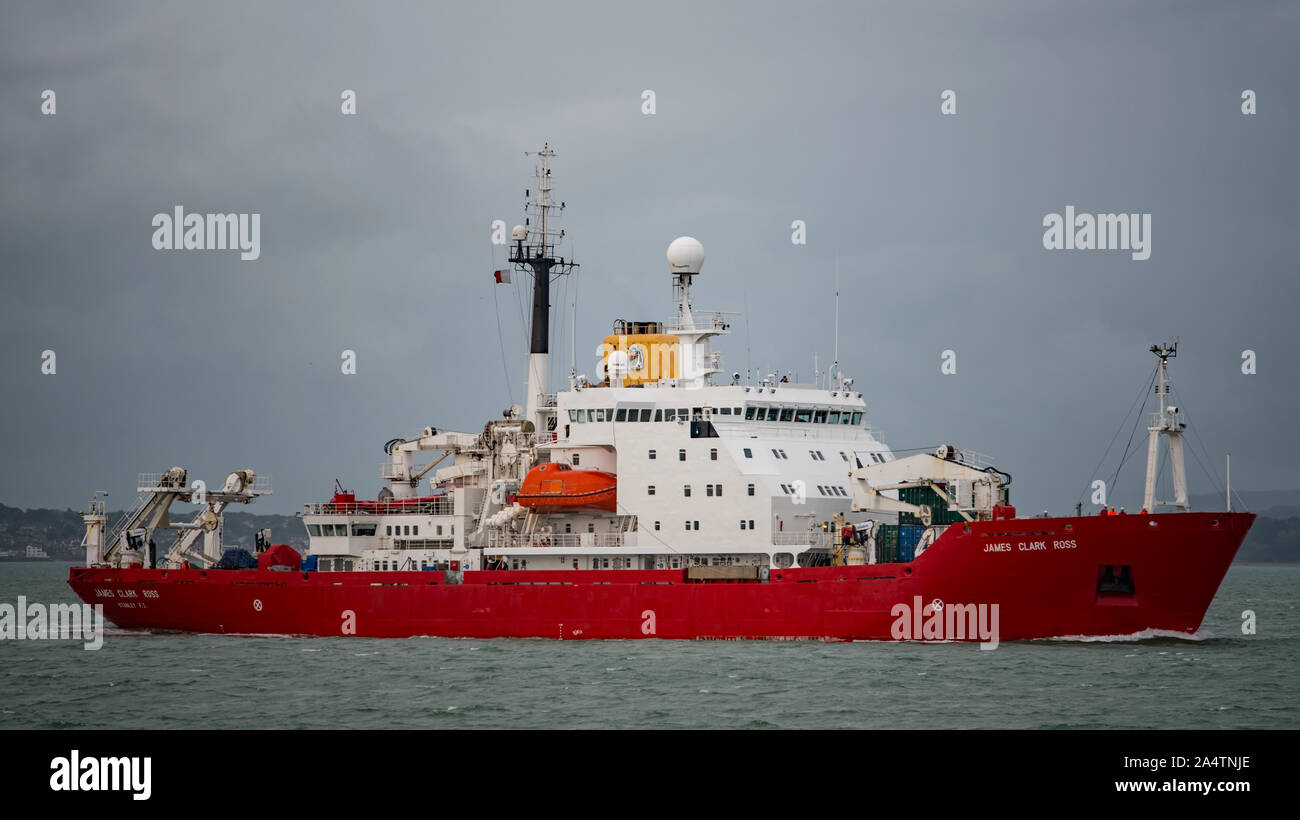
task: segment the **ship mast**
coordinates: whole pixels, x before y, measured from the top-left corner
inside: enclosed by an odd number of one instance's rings
[[[1155,512],[1155,490],[1159,444],[1159,438],[1162,434],[1168,438],[1170,461],[1175,497],[1172,505],[1182,512],[1189,511],[1182,446],[1182,434],[1187,425],[1182,419],[1177,406],[1166,406],[1166,399],[1172,387],[1167,374],[1168,360],[1176,356],[1177,340],[1169,345],[1153,345],[1149,350],[1159,357],[1158,382],[1154,390],[1159,397],[1159,411],[1151,415],[1144,499],[1144,509],[1149,512]]]
[[[556,155],[546,143],[541,151],[526,153],[539,159],[534,174],[536,187],[526,190],[525,223],[514,227],[512,233],[513,248],[509,260],[518,271],[531,273],[534,283],[530,349],[525,416],[539,432],[544,430],[542,409],[549,391],[549,318],[551,277],[570,273],[578,264],[555,255],[555,249],[566,233],[563,229],[557,229],[555,217],[566,208],[564,202],[556,203],[551,199],[552,179],[548,161]]]

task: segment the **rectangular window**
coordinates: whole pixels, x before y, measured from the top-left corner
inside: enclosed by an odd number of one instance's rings
[[[626,421],[626,417],[627,411],[625,408],[620,408],[616,411],[615,422],[622,422]]]
[[[752,458],[752,450],[749,448],[744,448],[743,453],[745,458]]]
[[[828,414],[827,423],[832,424],[838,424],[840,417],[840,411],[829,411]]]
[[[689,520],[684,522],[685,524],[685,531],[690,531],[691,529],[691,523]]]
[[[660,528],[660,521],[656,520],[655,522],[654,520],[654,530],[659,532]]]
[[[734,415],[738,416],[741,414],[742,408],[738,407],[734,407],[736,408],[733,408],[734,412]]]
[[[753,530],[755,528],[755,524],[754,520],[750,519],[748,523],[749,523],[749,529]]]
[[[823,410],[818,410],[814,412],[813,421],[815,423],[826,423],[827,417],[827,411]]]
[[[760,421],[764,421],[766,413],[766,407],[759,407],[756,409],[755,420]]]
[[[751,483],[747,485],[747,493],[750,497],[755,495],[755,485]]]
[[[387,525],[389,526],[386,526],[386,534],[390,537],[393,533],[393,529],[391,525]]]
[[[568,410],[569,416],[571,422],[577,422],[577,411],[572,409]]]
[[[716,497],[722,497],[722,484],[716,484],[715,487],[715,493],[714,493]]]
[[[686,461],[686,453],[685,449],[679,449],[679,461]]]
[[[673,409],[664,409],[664,421],[674,421],[675,419],[676,411]]]
[[[844,411],[841,415],[841,424],[847,425],[851,423],[851,415],[849,411]]]
[[[571,461],[574,466],[579,465],[580,461],[580,455],[576,453],[572,455]]]
[[[691,497],[691,486],[687,483],[684,487],[684,497]]]
[[[655,485],[648,485],[647,490],[648,495],[652,496],[655,495]]]
[[[413,535],[419,536],[419,532],[418,525],[413,526]]]
[[[728,407],[723,407],[717,412],[721,415],[731,415],[732,408]]]
[[[716,461],[717,459],[717,454],[718,452],[716,448],[711,448],[710,453],[710,459]]]
[[[587,411],[584,409],[580,409],[579,408],[577,422],[587,422]]]
[[[756,408],[752,407],[745,408],[745,416],[744,416],[746,420],[753,420],[755,415]]]
[[[308,524],[307,527],[310,536],[320,536],[320,525],[314,524]]]
[[[714,497],[714,485],[708,484],[706,487],[706,497]]]
[[[745,520],[742,519],[740,522],[740,527],[741,531],[746,529],[746,524]]]
[[[615,415],[614,408],[605,408],[605,421],[614,421]]]
[[[640,421],[644,423],[650,422],[652,417],[652,409],[648,408],[640,410]]]
[[[409,525],[408,525],[404,527],[404,535],[408,536],[411,534],[410,527]]]
[[[780,416],[779,420],[782,422],[790,422],[793,418],[794,412],[793,408],[782,408],[780,412]]]
[[[693,529],[697,532],[700,528],[698,519],[693,522]]]
[[[678,408],[677,413],[678,418],[682,420],[689,420],[689,414],[687,408]]]
[[[805,423],[810,422],[812,412],[810,408],[799,408],[796,413],[795,418],[795,422],[803,422]]]
[[[443,535],[443,526],[441,525],[437,525],[436,528],[436,534],[440,536]]]
[[[703,420],[703,408],[699,407],[694,407],[696,408],[692,408],[692,420]]]
[[[648,451],[648,460],[656,460],[656,450],[652,449]]]
[[[862,412],[854,412],[852,415],[852,425],[860,425],[862,418]]]
[[[656,409],[654,412],[654,422],[661,422],[663,419],[663,411],[660,409]]]

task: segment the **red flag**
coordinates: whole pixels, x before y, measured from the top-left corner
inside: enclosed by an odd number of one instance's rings
[[[510,270],[506,269],[504,270],[496,270],[494,273],[495,281],[499,283],[511,284],[511,274]]]

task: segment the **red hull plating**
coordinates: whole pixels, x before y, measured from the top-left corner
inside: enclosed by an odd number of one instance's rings
[[[1255,516],[1246,513],[1187,513],[1179,514],[991,521],[953,525],[912,563],[773,570],[769,581],[687,581],[682,570],[465,571],[462,584],[448,584],[442,572],[299,572],[260,570],[71,569],[69,583],[84,602],[104,605],[106,617],[120,627],[207,632],[314,635],[490,637],[728,639],[894,639],[895,605],[940,600],[949,604],[999,605],[999,640],[1085,635],[1125,635],[1149,629],[1194,633]],[[1098,591],[1103,567],[1127,567],[1133,591]]]

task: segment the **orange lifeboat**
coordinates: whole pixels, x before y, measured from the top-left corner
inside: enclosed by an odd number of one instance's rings
[[[538,509],[555,508],[595,508],[611,512],[616,511],[616,476],[606,472],[591,470],[576,470],[566,464],[551,463],[538,465],[531,469],[524,479],[517,496],[518,503],[522,506]]]

